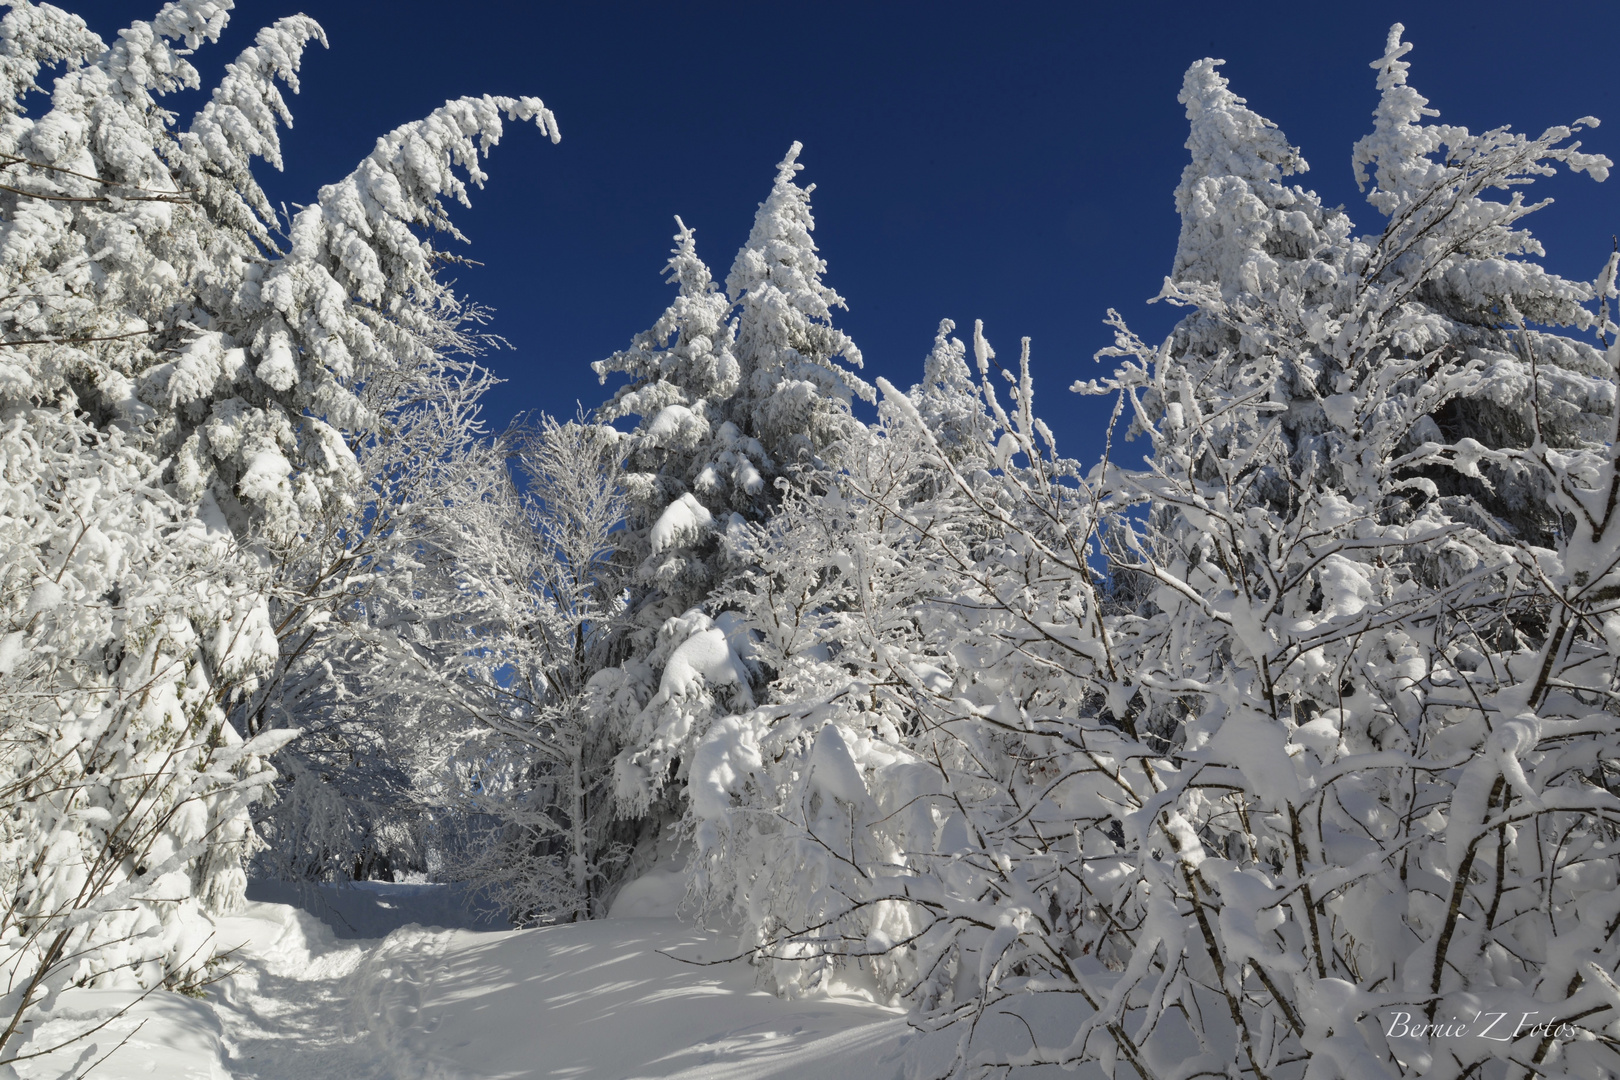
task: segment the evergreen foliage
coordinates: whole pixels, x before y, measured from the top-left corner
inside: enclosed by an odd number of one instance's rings
[[[477,159],[500,136],[503,115],[557,131],[538,99],[464,98],[384,137],[360,167],[286,222],[278,218],[251,173],[256,160],[280,167],[279,126],[290,118],[278,83],[295,88],[303,49],[324,37],[313,20],[295,15],[259,32],[187,127],[161,105],[165,95],[200,86],[189,53],[219,38],[230,4],[179,0],[105,44],[60,8],[16,2],[0,22],[6,96],[0,129],[0,466],[5,554],[0,563],[0,742],[4,745],[0,847],[0,959],[9,989],[1,1055],[36,1001],[69,985],[194,986],[215,960],[210,917],[241,903],[244,859],[256,842],[246,809],[275,775],[265,760],[297,732],[232,728],[226,712],[274,678],[309,619],[339,607],[325,578],[285,558],[335,530],[358,544],[375,486],[356,453],[381,437],[394,392],[463,341],[464,308],[436,274],[441,256],[421,232],[450,228],[443,204],[484,179]]]
[[[621,747],[616,770],[616,796],[632,815],[645,815],[657,830],[678,814],[694,745],[714,718],[752,706],[757,678],[749,634],[732,614],[709,603],[737,572],[736,549],[750,524],[768,519],[780,497],[779,483],[799,470],[829,468],[828,455],[861,428],[849,411],[854,397],[872,398],[871,389],[838,361],[860,366],[859,350],[830,320],[842,299],[821,280],[826,268],[811,238],[810,188],[795,183],[801,146],[796,142],[778,167],[776,180],[730,273],[724,298],[696,254],[693,233],[683,225],[669,267],[681,293],[653,328],[635,339],[631,348],[595,365],[600,376],[622,372],[632,379],[599,413],[604,422],[635,414],[639,422],[625,438],[632,514],[620,551],[638,570],[631,601],[633,624],[624,661],[596,681],[597,707]],[[670,779],[677,783],[673,795],[662,794]]]

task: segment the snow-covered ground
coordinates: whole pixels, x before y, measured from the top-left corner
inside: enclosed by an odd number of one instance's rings
[[[523,931],[398,925],[415,915],[477,925],[442,886],[370,884],[361,889],[323,890],[300,897],[347,934],[388,928],[386,937],[340,938],[328,923],[288,904],[257,902],[219,924],[236,968],[199,999],[165,991],[150,995],[86,1042],[19,1067],[22,1077],[58,1077],[77,1061],[80,1068],[113,1051],[88,1074],[93,1078],[157,1077],[166,1080],[464,1080],[681,1078],[685,1080],[890,1080],[904,1075],[907,1044],[919,1037],[900,1013],[850,995],[786,1002],[758,989],[747,963],[706,964],[729,954],[730,941],[671,918],[625,918]],[[72,990],[61,996],[30,1041],[36,1048],[134,999],[134,994]],[[667,899],[654,881],[627,896],[630,911],[659,910]],[[932,1034],[929,1057],[949,1056],[954,1034]]]

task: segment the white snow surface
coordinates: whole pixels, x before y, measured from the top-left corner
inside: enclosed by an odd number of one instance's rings
[[[55,1076],[108,1055],[87,1074],[93,1079],[152,1076],[175,1080],[518,1080],[522,1078],[732,1080],[898,1080],[914,1073],[918,1038],[934,1065],[950,1059],[955,1032],[918,1036],[901,1011],[872,1003],[859,988],[788,1002],[756,988],[753,970],[744,960],[710,964],[733,954],[735,939],[669,918],[619,918],[515,932],[405,925],[380,938],[340,940],[326,923],[291,905],[254,902],[239,914],[216,920],[236,969],[199,999],[159,990],[82,1043],[17,1067],[24,1080]],[[338,891],[350,921],[419,907],[429,915],[449,913],[444,892],[417,885],[367,885]],[[106,1016],[137,998],[131,992],[66,991],[44,1018],[24,1053]],[[375,902],[372,916],[362,915],[367,897]]]

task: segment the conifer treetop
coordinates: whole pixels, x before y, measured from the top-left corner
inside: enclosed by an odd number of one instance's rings
[[[1274,123],[1248,108],[1246,100],[1230,91],[1228,81],[1216,69],[1225,62],[1205,57],[1188,68],[1178,100],[1185,106],[1191,130],[1185,144],[1191,155],[1174,195],[1182,225],[1171,276],[1175,282],[1218,283],[1228,300],[1242,292],[1258,294],[1278,287],[1278,259],[1302,255],[1318,248],[1325,215],[1314,193],[1284,183],[1282,178],[1309,170],[1308,163]]]
[[[849,336],[832,325],[832,310],[847,307],[843,298],[821,280],[828,266],[820,257],[812,237],[814,223],[809,199],[816,186],[799,187],[794,178],[803,167],[797,159],[803,145],[795,141],[778,167],[772,192],[760,205],[748,241],[739,252],[727,279],[728,296],[738,305],[737,349],[744,366],[744,397],[752,407],[747,411],[769,449],[786,442],[795,451],[806,451],[823,433],[815,430],[828,402],[846,406],[853,397],[874,401],[872,388],[837,361],[859,368],[863,363],[860,351]]]

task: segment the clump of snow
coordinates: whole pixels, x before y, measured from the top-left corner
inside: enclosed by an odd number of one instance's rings
[[[279,392],[286,392],[298,381],[297,368],[288,342],[284,336],[278,335],[272,339],[255,371],[256,375],[273,389]]]
[[[253,454],[248,462],[247,468],[238,482],[238,489],[245,498],[262,503],[272,502],[276,496],[286,491],[287,479],[292,472],[292,465],[278,448],[266,447]]]
[[[1323,617],[1352,616],[1361,613],[1374,600],[1373,588],[1368,579],[1368,568],[1337,554],[1331,554],[1324,559],[1318,569],[1318,582],[1323,594]]]
[[[746,717],[727,716],[714,723],[693,750],[687,791],[694,817],[705,822],[723,820],[732,806],[733,795],[742,779],[758,770],[762,764],[759,748],[759,731]]]
[[[609,918],[616,919],[638,918],[677,918],[687,891],[687,879],[684,870],[651,870],[627,882],[620,890],[610,910]]]
[[[652,527],[649,536],[649,543],[653,554],[658,554],[673,546],[683,546],[692,544],[699,540],[712,523],[712,514],[689,493],[683,493],[680,497],[669,504]]]
[[[747,672],[723,629],[716,627],[696,633],[675,649],[666,663],[656,703],[687,696],[701,684],[747,688]]]
[[[810,759],[810,766],[814,784],[828,794],[852,804],[859,805],[866,803],[868,791],[844,737],[837,724],[828,723],[822,727],[815,738]]]

